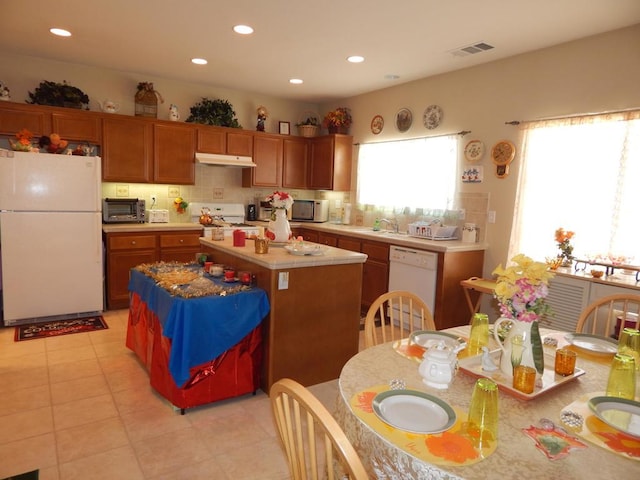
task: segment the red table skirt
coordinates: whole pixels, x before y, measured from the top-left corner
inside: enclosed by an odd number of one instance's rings
[[[162,327],[157,317],[140,298],[137,294],[132,293],[130,304],[126,346],[135,353],[148,370],[152,387],[175,406],[184,409],[254,392],[259,388],[262,357],[262,325],[258,325],[237,344],[214,359],[190,369],[190,377],[183,387],[177,387],[168,369],[168,364],[172,341],[162,335]]]

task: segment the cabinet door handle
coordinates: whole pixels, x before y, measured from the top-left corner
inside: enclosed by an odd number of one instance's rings
[[[131,243],[132,245],[136,245],[136,241],[134,240],[132,240]]]
[[[180,239],[179,242],[182,243],[184,242],[184,239]]]

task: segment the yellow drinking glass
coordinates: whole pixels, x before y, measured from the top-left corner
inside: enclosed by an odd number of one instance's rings
[[[469,410],[467,428],[472,441],[477,448],[488,448],[490,443],[497,442],[498,434],[498,386],[494,381],[488,378],[481,378],[476,381],[472,395]]]
[[[608,379],[606,391],[606,395],[625,399],[634,400],[635,394],[636,382],[635,361],[633,356],[623,353],[617,353],[614,357],[612,363]]]
[[[640,370],[640,330],[629,328],[624,328],[620,333],[618,345],[618,353],[624,353],[633,356],[635,361],[636,370]]]
[[[475,313],[472,319],[470,336],[467,348],[469,355],[477,355],[482,353],[482,347],[488,346],[489,336],[489,326],[488,315],[479,313]]]

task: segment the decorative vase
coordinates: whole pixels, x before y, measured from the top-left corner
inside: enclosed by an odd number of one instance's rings
[[[493,329],[495,341],[499,344],[502,351],[500,363],[500,369],[503,374],[510,378],[513,376],[513,368],[518,365],[524,365],[536,368],[539,374],[543,374],[543,354],[537,321],[527,322],[501,317],[495,323]],[[512,322],[512,326],[508,334],[503,343],[499,339],[498,333],[500,329],[500,325],[505,322]]]
[[[290,239],[292,234],[289,222],[287,218],[286,211],[284,208],[274,208],[272,218],[269,222],[266,233],[265,235],[273,242],[277,242],[282,243],[286,242]]]

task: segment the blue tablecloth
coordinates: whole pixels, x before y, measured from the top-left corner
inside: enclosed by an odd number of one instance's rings
[[[132,270],[128,290],[137,294],[152,312],[157,316],[162,327],[162,334],[172,340],[169,364],[169,370],[176,384],[181,387],[189,378],[191,368],[212,360],[236,344],[262,322],[270,310],[268,298],[265,291],[255,287],[250,290],[224,296],[215,295],[196,298],[175,297],[156,285],[153,279],[136,270]]]

